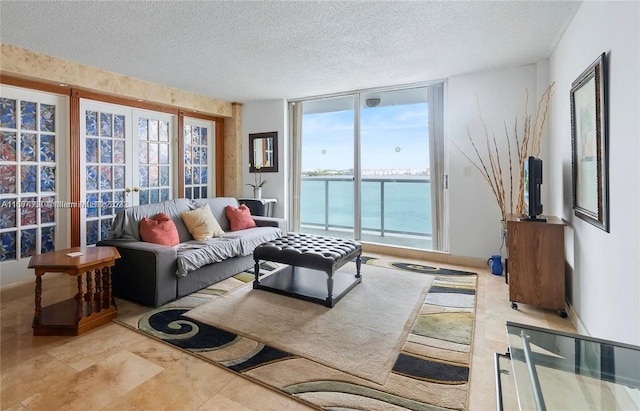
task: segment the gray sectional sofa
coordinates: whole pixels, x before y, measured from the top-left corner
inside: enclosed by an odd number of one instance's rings
[[[227,205],[238,207],[238,201],[230,196],[198,200],[178,199],[155,204],[132,207],[121,210],[115,218],[107,239],[99,242],[97,246],[115,246],[121,255],[112,269],[113,294],[118,297],[148,306],[158,306],[201,289],[226,278],[253,267],[253,250],[261,243],[275,239],[287,232],[286,221],[279,218],[253,217],[258,227],[232,232],[225,211]],[[140,238],[138,227],[143,217],[153,218],[157,213],[166,213],[176,225],[180,241],[178,245],[173,247],[144,242]],[[182,221],[181,213],[203,206],[207,202],[212,213],[225,233],[222,237],[201,241],[194,240]]]

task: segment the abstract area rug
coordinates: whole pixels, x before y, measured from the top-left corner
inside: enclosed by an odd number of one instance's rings
[[[253,273],[241,273],[198,292],[155,309],[149,308],[117,318],[118,322],[188,351],[204,360],[219,364],[325,409],[410,410],[466,409],[477,278],[476,273],[401,263],[381,258],[363,258],[363,281],[331,309],[315,304],[252,288]],[[265,262],[261,271],[276,271],[278,266]],[[355,272],[355,263],[348,263],[340,271]]]

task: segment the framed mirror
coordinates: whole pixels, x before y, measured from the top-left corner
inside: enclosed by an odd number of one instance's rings
[[[249,152],[250,172],[278,172],[278,159],[277,155],[278,151],[277,140],[277,132],[267,132],[263,133],[255,133],[249,134]]]

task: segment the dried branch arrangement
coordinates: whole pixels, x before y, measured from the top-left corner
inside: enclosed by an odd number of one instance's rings
[[[507,162],[503,163],[501,158],[497,140],[494,131],[490,133],[483,119],[479,101],[477,101],[479,118],[484,131],[484,143],[487,152],[481,154],[467,127],[467,136],[474,150],[476,159],[473,159],[454,143],[454,145],[482,175],[489,185],[501,211],[502,220],[506,221],[507,214],[514,212],[513,201],[514,175],[517,170],[518,186],[518,194],[515,213],[521,215],[524,211],[524,173],[523,166],[526,159],[530,156],[538,156],[540,152],[542,135],[547,117],[550,99],[553,94],[553,87],[555,83],[552,83],[541,96],[533,122],[528,110],[528,103],[529,97],[528,90],[525,91],[526,97],[524,119],[524,125],[521,136],[519,136],[518,125],[518,119],[516,118],[513,135],[509,134],[505,120],[504,125],[504,131],[507,144]],[[503,164],[506,170],[508,166],[508,177],[503,176]],[[514,172],[514,161],[518,163]],[[508,198],[506,191],[508,187]]]

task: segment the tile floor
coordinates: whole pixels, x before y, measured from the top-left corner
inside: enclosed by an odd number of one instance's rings
[[[9,411],[28,410],[106,410],[111,411],[144,410],[297,410],[314,409],[287,396],[246,379],[218,366],[201,361],[186,353],[112,322],[78,337],[33,337],[31,327],[34,305],[33,297],[34,285],[27,283],[0,289],[0,409]],[[576,332],[569,319],[561,319],[555,311],[547,311],[520,304],[517,311],[511,309],[504,277],[491,275],[488,270],[451,265],[437,265],[479,272],[478,294],[470,389],[469,410],[495,410],[494,351],[503,352],[508,348],[504,323],[508,320],[567,331]],[[44,277],[43,306],[63,300],[75,293],[75,280],[62,275],[48,274]],[[135,305],[118,299],[119,312],[136,309]]]

